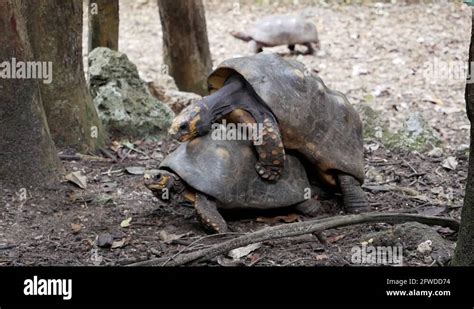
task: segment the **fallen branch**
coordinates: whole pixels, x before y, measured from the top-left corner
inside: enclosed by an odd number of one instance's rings
[[[287,237],[297,236],[305,234],[316,233],[326,230],[340,227],[366,223],[379,223],[383,222],[390,223],[401,223],[413,221],[429,225],[437,225],[450,228],[456,232],[459,228],[459,223],[456,219],[431,216],[427,216],[399,213],[366,213],[364,214],[350,215],[326,218],[282,225],[267,228],[251,233],[220,243],[208,248],[175,256],[170,261],[170,257],[165,257],[153,259],[128,265],[129,266],[177,266],[196,261],[203,262],[234,249],[258,242]]]

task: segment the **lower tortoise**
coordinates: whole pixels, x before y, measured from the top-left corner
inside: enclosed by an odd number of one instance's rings
[[[235,141],[215,140],[208,134],[181,145],[173,152],[166,157],[159,167],[159,172],[155,177],[145,180],[145,186],[152,191],[155,196],[162,200],[180,202],[188,202],[193,205],[198,216],[205,226],[215,232],[222,233],[227,231],[227,224],[217,209],[269,209],[286,207],[294,205],[298,211],[311,216],[315,215],[319,207],[319,202],[311,197],[311,187],[303,164],[293,155],[287,155],[287,166],[279,182],[271,183],[264,180],[255,173],[254,166],[257,160],[251,141],[247,140]],[[226,130],[221,127],[216,130]]]

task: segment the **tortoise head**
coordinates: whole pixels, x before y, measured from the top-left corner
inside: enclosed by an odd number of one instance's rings
[[[165,200],[163,198],[164,189],[171,189],[173,188],[173,184],[175,179],[173,174],[169,172],[165,171],[160,171],[156,176],[152,177],[145,177],[145,185],[155,196],[161,200]]]
[[[174,138],[181,142],[188,141],[198,136],[205,135],[210,129],[210,122],[205,120],[208,119],[207,113],[207,109],[204,104],[199,101],[195,103],[190,105],[181,111],[181,113],[175,117],[168,132]]]
[[[184,202],[194,202],[194,197],[188,189],[185,183],[181,179],[180,177],[172,172],[164,170],[160,170],[160,171],[157,175],[153,177],[145,178],[145,185],[153,194],[157,198],[164,202],[170,202],[171,200],[175,200],[179,203]]]

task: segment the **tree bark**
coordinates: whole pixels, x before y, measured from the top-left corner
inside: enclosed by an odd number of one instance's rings
[[[6,63],[12,63],[14,58],[17,63],[32,61],[33,57],[26,28],[26,24],[21,12],[19,0],[1,0],[0,5],[0,77],[0,127],[0,184],[7,188],[18,189],[34,186],[36,188],[47,184],[57,179],[56,174],[61,168],[57,153],[49,132],[46,118],[41,102],[41,98],[37,80],[19,78],[19,74],[14,76],[10,73],[7,77]]]
[[[452,261],[452,265],[461,266],[474,266],[474,128],[472,123],[474,120],[474,75],[469,83],[470,76],[466,84],[465,97],[468,117],[471,123],[471,137],[469,163],[468,180],[467,180],[465,196],[461,216],[461,226],[459,231],[457,244],[454,256]],[[472,19],[471,41],[469,51],[469,75],[474,74],[471,70],[471,65],[474,60],[474,13]]]
[[[119,30],[119,0],[90,0],[89,9],[89,36],[89,44],[88,48],[89,52],[98,47],[106,47],[114,50],[118,50]]]
[[[168,67],[169,73],[175,80],[176,84],[180,90],[184,91],[193,92],[203,95],[207,94],[207,76],[210,72],[212,65],[206,26],[205,12],[202,0],[191,1],[185,0],[158,0],[160,16],[163,32],[163,52],[164,62]]]
[[[52,61],[53,74],[51,83],[40,83],[41,95],[51,134],[56,146],[60,148],[71,148],[80,152],[94,151],[104,144],[106,137],[88,88],[85,80],[82,55],[82,21],[83,15],[82,1],[46,0],[35,1],[23,0],[23,13],[27,22],[27,27],[30,37],[34,58],[40,61]]]

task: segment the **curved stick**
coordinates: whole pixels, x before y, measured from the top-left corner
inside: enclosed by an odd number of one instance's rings
[[[169,257],[158,258],[131,264],[127,266],[162,266],[166,262],[166,266],[177,266],[186,264],[195,261],[203,262],[236,248],[242,247],[254,243],[275,239],[319,232],[330,229],[347,226],[365,223],[382,223],[380,222],[392,223],[417,222],[429,225],[437,225],[450,228],[457,232],[459,228],[459,222],[452,218],[448,218],[400,213],[363,213],[365,214],[348,215],[288,224],[265,228],[255,232],[251,233],[220,243],[208,248],[176,256],[173,260],[169,261]]]

